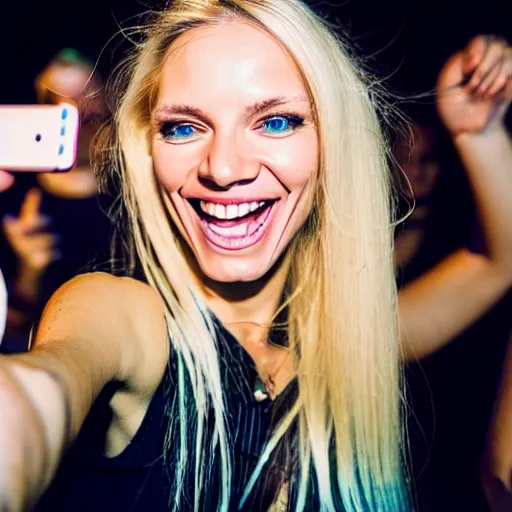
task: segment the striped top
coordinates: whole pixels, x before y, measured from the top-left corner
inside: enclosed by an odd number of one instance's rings
[[[176,494],[176,471],[180,430],[179,400],[177,372],[178,359],[173,355],[170,366],[152,399],[142,424],[131,442],[121,454],[113,458],[102,457],[102,449],[111,414],[108,403],[117,388],[113,384],[104,389],[87,420],[77,441],[67,456],[54,482],[36,510],[40,511],[107,512],[162,512],[171,510]],[[227,416],[228,439],[232,450],[232,464],[233,482],[231,488],[230,512],[238,510],[243,491],[273,428],[297,396],[297,382],[293,380],[273,403],[269,398],[259,402],[254,399],[254,384],[258,375],[252,358],[228,331],[215,319],[218,349]],[[267,511],[283,486],[283,465],[290,467],[292,458],[290,450],[278,449],[274,460],[268,463],[243,510],[248,511]],[[213,462],[206,470],[205,486],[200,491],[201,511],[216,511],[219,498],[220,457],[218,452],[207,453],[207,448],[202,457]],[[193,510],[195,446],[192,435],[187,440],[188,456],[182,491],[180,510]],[[186,418],[187,432],[193,432],[196,420],[190,383],[185,378],[188,417]],[[162,457],[167,430],[169,446],[177,448]],[[290,489],[289,510],[293,499],[292,484],[285,486]],[[297,445],[289,439],[282,445],[286,447]],[[289,435],[296,433],[294,427]]]

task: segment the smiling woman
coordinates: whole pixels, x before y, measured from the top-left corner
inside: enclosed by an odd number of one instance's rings
[[[343,47],[318,18],[298,0],[179,0],[149,24],[146,38],[129,62],[118,106],[100,155],[108,154],[106,172],[118,173],[132,237],[149,286],[129,280],[94,274],[73,281],[58,292],[45,311],[35,341],[35,351],[13,361],[27,389],[36,389],[26,365],[50,371],[62,385],[65,399],[30,396],[38,412],[44,399],[66,406],[70,418],[67,444],[77,435],[94,398],[101,391],[96,407],[48,494],[44,497],[43,510],[329,510],[396,512],[408,510],[408,494],[403,483],[396,291],[393,283],[391,192],[386,164],[386,146],[362,75]],[[30,442],[47,450],[53,446],[52,459],[41,457],[45,472],[35,463],[21,476],[12,470],[29,497],[39,494],[55,469],[47,460],[58,460],[62,437],[45,444],[42,433],[55,430],[36,428]]]
[[[202,270],[208,277],[218,282],[251,281],[267,273],[309,214],[318,163],[318,136],[306,87],[299,71],[293,64],[288,53],[261,28],[241,21],[231,21],[229,31],[224,24],[196,28],[181,36],[170,50],[163,65],[155,108],[157,114],[152,145],[152,152],[155,171],[179,217],[183,230]]]

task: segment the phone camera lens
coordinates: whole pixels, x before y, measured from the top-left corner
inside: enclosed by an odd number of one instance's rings
[[[42,138],[41,135],[42,134],[36,134],[35,139],[38,142],[40,142]]]

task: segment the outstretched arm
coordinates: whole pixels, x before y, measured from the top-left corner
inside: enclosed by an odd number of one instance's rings
[[[77,278],[62,287],[50,301],[42,317],[33,349],[28,354],[0,357],[0,510],[23,511],[35,503],[54,475],[64,450],[76,436],[94,400],[104,385],[110,381],[117,381],[136,388],[136,382],[148,381],[147,376],[141,374],[147,366],[148,357],[144,357],[138,335],[145,330],[139,324],[145,310],[159,311],[160,323],[150,316],[153,325],[163,323],[163,312],[150,289],[139,283],[112,277],[105,274],[93,274]],[[134,316],[133,311],[143,312]]]
[[[474,194],[487,246],[487,255],[479,255],[463,248],[450,255],[428,272],[402,289],[399,296],[403,357],[409,361],[426,356],[443,346],[484,314],[512,285],[512,142],[504,124],[504,116],[512,97],[512,49],[503,41],[480,36],[472,40],[464,50],[451,57],[441,72],[438,83],[438,110],[441,118],[450,133],[463,163]],[[466,76],[472,76],[466,84]]]

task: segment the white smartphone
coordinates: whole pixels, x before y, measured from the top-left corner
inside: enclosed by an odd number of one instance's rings
[[[0,105],[0,169],[15,172],[27,171],[44,172],[52,172],[67,171],[73,167],[76,156],[79,125],[79,114],[77,109],[74,105],[65,103],[54,105]]]

